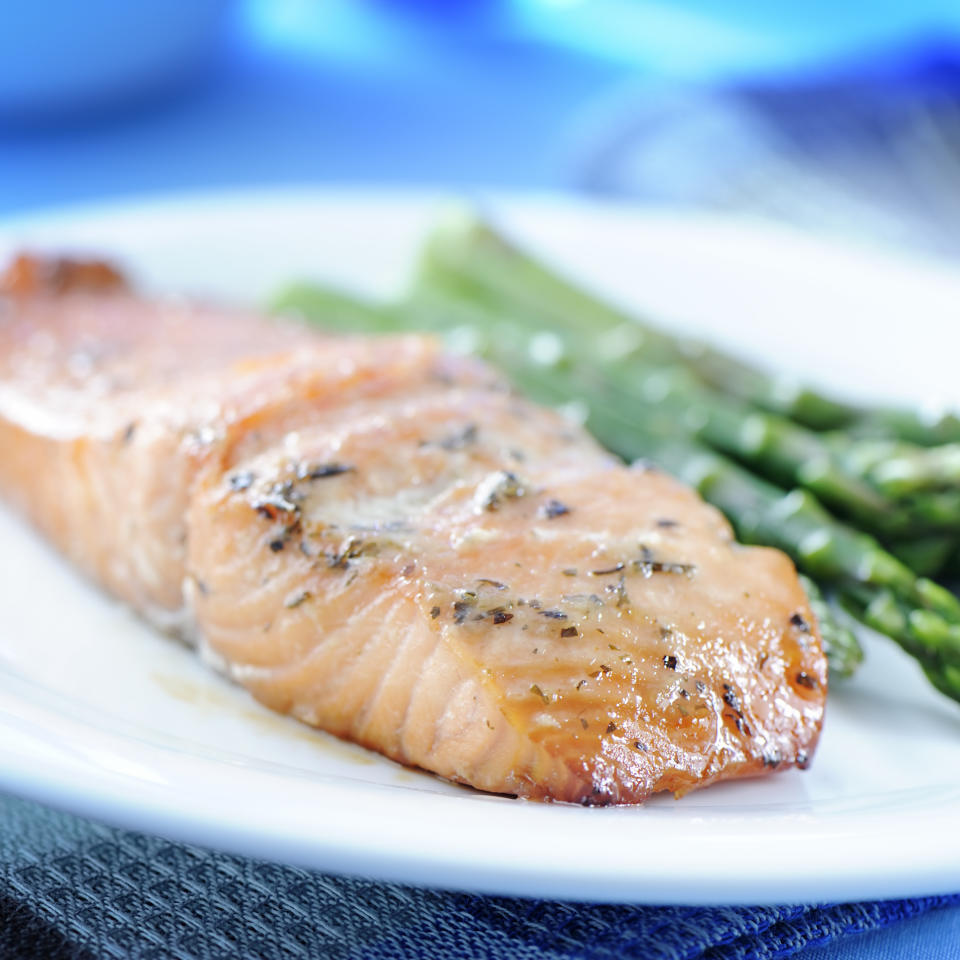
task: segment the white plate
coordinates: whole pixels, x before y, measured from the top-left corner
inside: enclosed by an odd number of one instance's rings
[[[677,801],[663,796],[637,808],[596,809],[534,804],[479,794],[412,771],[271,714],[83,582],[13,517],[0,511],[0,787],[102,820],[228,850],[338,872],[497,893],[657,903],[813,901],[927,894],[960,891],[960,708],[929,690],[908,658],[884,640],[867,637],[869,662],[853,682],[831,691],[825,732],[812,770],[710,788]],[[547,198],[490,202],[496,213],[529,241],[619,298],[786,368],[854,393],[919,400],[960,401],[958,379],[960,283],[943,268],[825,246],[757,224],[681,219]],[[416,240],[435,212],[436,197],[301,192],[196,197],[62,213],[0,226],[0,256],[16,246],[102,251],[126,261],[149,287],[256,301],[295,275],[336,279],[358,288],[384,290],[401,282]]]

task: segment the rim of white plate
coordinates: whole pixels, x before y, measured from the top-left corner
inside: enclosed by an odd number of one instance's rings
[[[888,897],[940,893],[960,887],[960,789],[922,797],[893,790],[915,815],[894,832],[884,796],[873,809],[863,797],[805,812],[768,805],[734,811],[726,807],[700,807],[683,821],[683,836],[672,835],[677,823],[668,806],[596,809],[526,803],[466,791],[452,796],[340,778],[306,777],[291,768],[224,758],[105,727],[32,688],[30,682],[0,669],[0,783],[6,789],[98,820],[238,853],[341,873],[490,893],[606,901],[661,903],[764,903],[837,899]],[[348,208],[361,202],[378,210],[423,209],[450,195],[435,192],[287,189],[182,194],[61,208],[0,222],[0,246],[93,222],[119,231],[138,218],[152,219],[160,230],[173,229],[184,215],[269,216],[271,210]],[[627,209],[550,196],[484,195],[484,203],[602,210],[605,217],[644,217],[702,243],[747,232],[756,247],[809,245],[831,259],[834,249],[784,229]],[[943,267],[893,258],[904,270],[943,283]],[[884,255],[841,248],[842,257],[886,263]],[[472,831],[467,811],[482,806],[482,837]],[[830,850],[830,873],[823,875],[823,850]]]

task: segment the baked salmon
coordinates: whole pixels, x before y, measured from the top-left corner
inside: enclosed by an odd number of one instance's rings
[[[776,550],[738,545],[724,517],[676,480],[654,469],[625,466],[557,412],[528,403],[475,359],[449,355],[429,336],[334,337],[251,314],[174,301],[145,302],[107,265],[20,258],[7,272],[0,297],[0,493],[92,579],[165,631],[176,633],[265,705],[397,760],[486,791],[588,804],[637,803],[657,791],[683,792],[715,782],[809,764],[822,726],[828,670],[815,621],[790,559]]]

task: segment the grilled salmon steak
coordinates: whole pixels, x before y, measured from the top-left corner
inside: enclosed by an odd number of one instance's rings
[[[663,472],[620,464],[578,427],[516,395],[483,363],[447,354],[429,337],[336,338],[246,313],[137,298],[109,266],[21,258],[8,269],[0,296],[0,492],[88,576],[154,623],[196,645],[201,655],[271,708],[401,761],[486,791],[591,804],[640,802],[655,791],[683,792],[712,782],[809,764],[821,728],[828,672],[815,621],[790,560],[776,550],[738,545],[722,515]]]

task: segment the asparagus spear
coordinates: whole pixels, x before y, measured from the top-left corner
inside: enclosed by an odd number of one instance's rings
[[[397,320],[389,305],[369,302],[340,290],[311,283],[296,283],[284,289],[269,306],[273,312],[294,317],[300,317],[334,332],[356,332],[369,334],[389,332],[397,327]]]
[[[770,376],[710,348],[699,349],[691,345],[689,352],[691,367],[708,383],[718,389],[817,431],[844,430],[847,434],[847,442],[853,436],[869,439],[902,441],[921,446],[935,446],[960,442],[960,419],[953,412],[926,416],[913,411],[892,407],[864,407],[841,401],[790,378]]]
[[[951,557],[959,545],[955,535],[935,534],[894,541],[888,545],[889,551],[919,575],[927,577],[935,577],[945,570]]]
[[[926,676],[937,689],[954,699],[958,699],[958,684],[960,680],[960,627],[944,622],[934,614],[910,609],[889,591],[847,586],[841,592],[841,601],[846,608],[865,624],[895,640],[906,652],[918,660]]]
[[[833,606],[826,598],[816,583],[801,573],[800,579],[809,600],[811,608],[818,622],[824,649],[827,656],[831,673],[844,678],[852,676],[863,660],[863,651],[853,632],[839,620]]]
[[[880,537],[947,531],[960,531],[960,510],[944,510],[941,495],[918,495],[912,500],[897,500],[882,493],[854,471],[817,434],[785,420],[703,388],[686,371],[670,368],[649,373],[632,365],[632,369],[610,369],[608,373],[620,385],[638,414],[650,407],[671,407],[678,422],[687,423],[694,434],[713,448],[734,457],[779,485],[809,488],[823,502]]]
[[[919,447],[901,442],[885,441],[860,441],[850,446],[848,438],[841,436],[831,442],[835,448],[845,447],[844,456],[857,471],[867,476],[876,487],[892,496],[903,498],[918,493],[932,490],[955,489],[960,487],[960,444],[945,444],[934,447]]]
[[[462,213],[449,219],[427,242],[419,269],[432,283],[449,284],[453,290],[497,307],[513,304],[526,308],[547,324],[561,330],[585,330],[595,338],[625,326],[631,330],[638,349],[655,360],[684,363],[715,389],[816,430],[844,428],[865,436],[900,439],[927,446],[960,441],[960,418],[950,413],[930,419],[908,410],[861,407],[839,401],[811,388],[795,385],[791,380],[767,374],[705,344],[672,336],[607,303],[552,271],[475,217]]]

